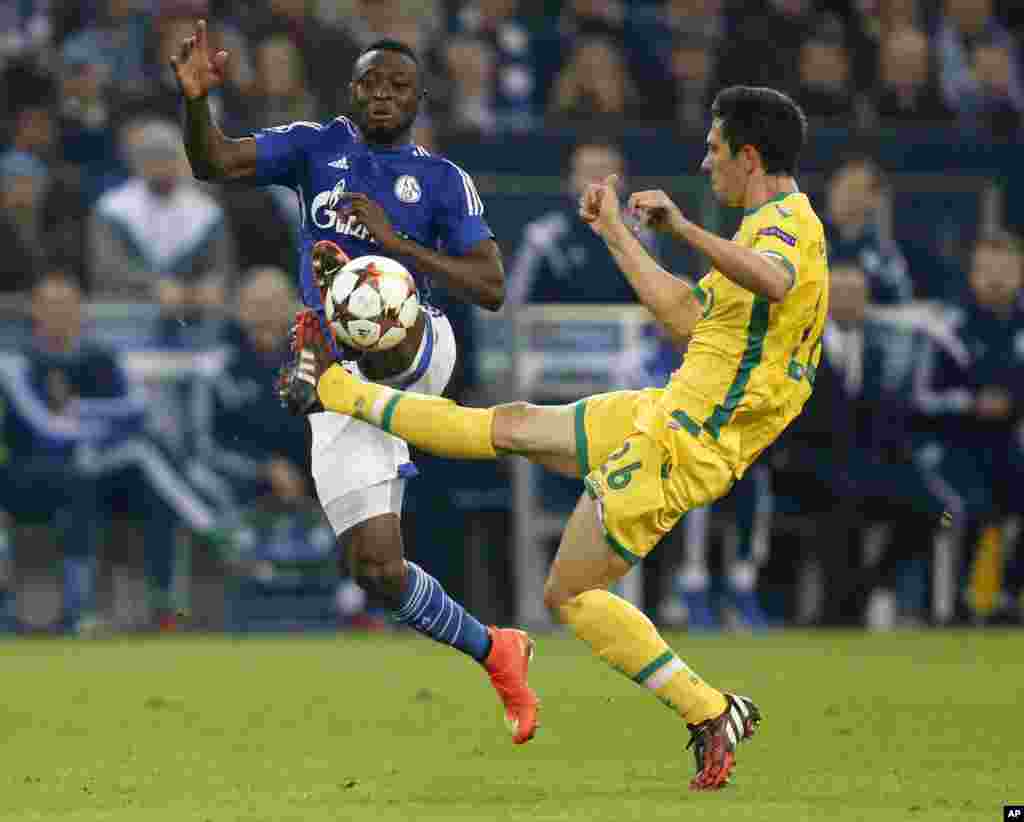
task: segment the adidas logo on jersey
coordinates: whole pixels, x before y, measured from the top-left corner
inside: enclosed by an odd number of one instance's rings
[[[343,156],[336,160],[329,162],[328,165],[333,168],[346,171],[350,169],[349,162],[347,156]]]

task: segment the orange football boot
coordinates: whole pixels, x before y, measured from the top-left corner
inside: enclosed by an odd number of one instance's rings
[[[505,723],[513,735],[513,744],[522,744],[532,739],[538,726],[539,699],[528,684],[527,678],[529,665],[534,653],[534,643],[523,630],[487,627],[493,645],[483,664],[504,706]]]

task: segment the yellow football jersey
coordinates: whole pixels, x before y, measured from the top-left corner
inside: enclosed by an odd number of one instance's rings
[[[783,300],[773,303],[736,284],[714,268],[700,280],[694,290],[705,309],[692,334],[683,364],[673,375],[661,399],[663,414],[668,414],[677,426],[723,450],[738,477],[798,414],[811,393],[828,307],[828,271],[824,229],[805,194],[797,192],[778,196],[746,214],[733,240],[777,260],[794,274],[794,284]]]

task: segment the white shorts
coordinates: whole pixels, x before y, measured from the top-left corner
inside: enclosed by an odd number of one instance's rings
[[[417,474],[405,442],[371,425],[344,415],[327,412],[309,416],[312,433],[312,472],[318,498],[336,534],[340,535],[361,522],[388,513],[401,513],[405,480]],[[455,367],[457,349],[452,326],[444,315],[427,309],[427,326],[417,354],[408,370],[386,381],[395,388],[439,396],[446,387]]]

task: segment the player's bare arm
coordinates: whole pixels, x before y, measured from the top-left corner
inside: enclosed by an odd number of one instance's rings
[[[465,301],[492,311],[500,310],[505,298],[505,277],[502,256],[497,243],[490,239],[482,241],[460,256],[452,256],[426,247],[397,233],[383,208],[364,193],[346,192],[340,196],[346,201],[346,212],[352,214],[372,233],[384,254],[405,257],[412,260],[416,269],[433,275],[452,293]]]
[[[661,267],[650,255],[622,219],[613,175],[602,184],[588,186],[581,197],[580,216],[605,242],[610,252],[636,292],[640,300],[653,314],[676,344],[683,344],[690,335],[701,315],[702,307],[689,285]]]
[[[628,206],[648,226],[671,234],[707,257],[715,268],[738,285],[773,302],[781,301],[793,285],[793,275],[782,263],[747,247],[709,232],[686,218],[664,191],[650,190],[633,193],[629,199]]]
[[[255,139],[251,137],[236,139],[228,138],[214,121],[208,100],[208,93],[223,84],[229,53],[223,49],[212,52],[209,42],[206,21],[199,19],[194,33],[182,43],[179,53],[170,60],[182,94],[185,99],[185,149],[195,177],[200,180],[215,181],[242,179],[255,173],[257,162],[257,147]]]

